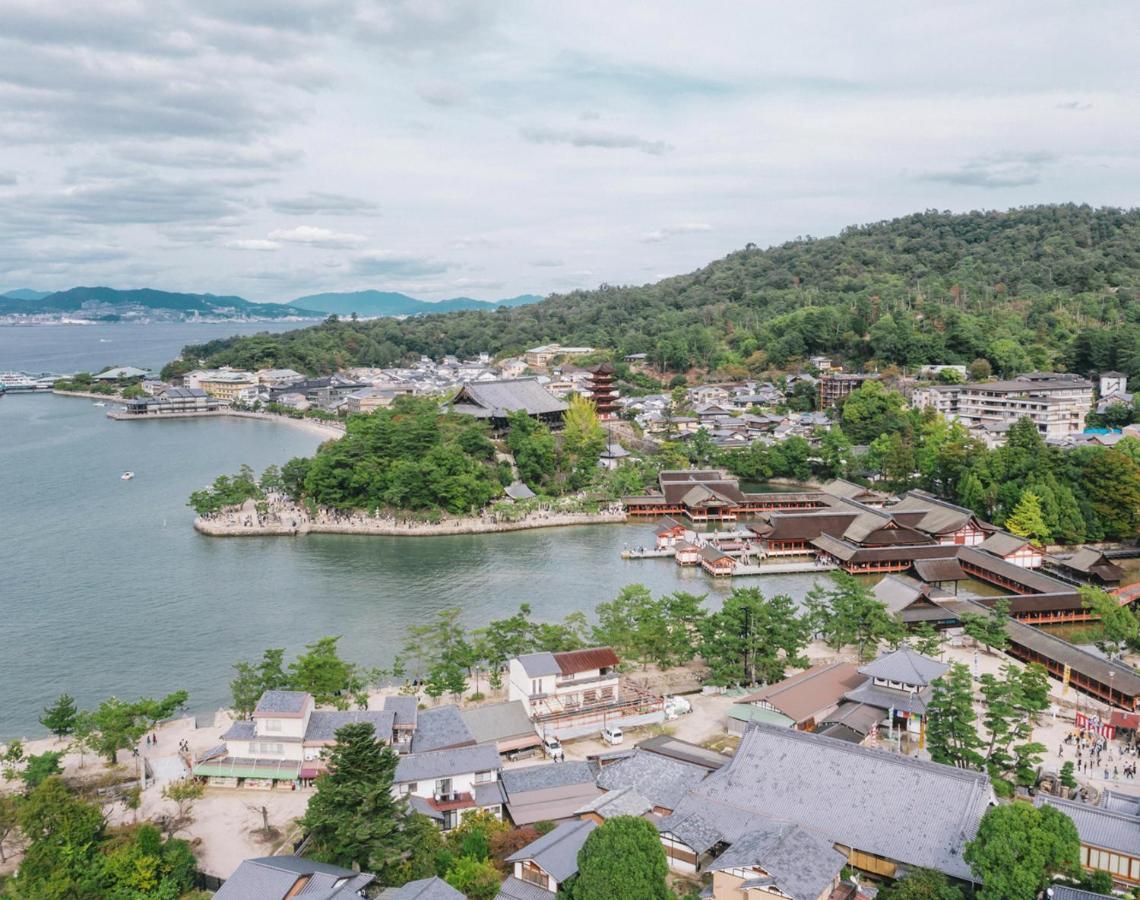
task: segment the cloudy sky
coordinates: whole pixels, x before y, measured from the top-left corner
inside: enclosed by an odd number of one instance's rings
[[[406,0],[4,0],[0,18],[0,288],[60,289],[82,283],[238,294],[254,300],[281,300],[320,290],[391,289],[433,299],[462,294],[486,298],[652,280],[695,268],[750,241],[763,245],[928,208],[963,210],[1059,201],[1128,206],[1140,203],[1140,8],[1135,3],[945,2],[915,10],[895,3],[777,3]]]

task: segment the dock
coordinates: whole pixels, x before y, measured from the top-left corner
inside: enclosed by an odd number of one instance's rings
[[[650,549],[640,548],[638,549],[626,549],[621,552],[621,559],[663,558],[675,556],[675,548]]]
[[[817,561],[802,561],[800,562],[776,563],[753,565],[737,563],[731,575],[736,576],[828,572],[835,570],[838,566]]]

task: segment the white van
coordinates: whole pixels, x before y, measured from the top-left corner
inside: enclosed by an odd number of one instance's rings
[[[564,751],[558,739],[553,736],[544,736],[542,739],[542,748],[544,753],[554,761],[560,761],[564,759]]]
[[[617,745],[623,743],[623,733],[621,728],[616,725],[607,725],[602,732],[602,739],[606,744],[613,745]]]

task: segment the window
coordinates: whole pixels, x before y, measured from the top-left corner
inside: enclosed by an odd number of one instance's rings
[[[484,772],[476,772],[474,778],[474,784],[482,784],[494,782],[496,779],[494,771],[486,771]]]
[[[265,730],[268,732],[281,732],[283,728],[282,721],[279,719],[269,719],[265,721]]]
[[[542,684],[541,679],[533,679],[532,682],[531,695],[537,695],[542,693]]]
[[[401,792],[405,794],[411,794],[415,793],[418,789],[418,783],[414,782],[404,784],[401,788]]]

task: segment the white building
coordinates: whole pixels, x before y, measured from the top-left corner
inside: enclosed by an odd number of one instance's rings
[[[619,679],[616,668],[620,661],[612,649],[605,647],[559,653],[541,652],[526,654],[509,661],[508,699],[521,701],[531,718],[550,712],[574,711],[600,704],[612,703],[619,700]]]
[[[436,821],[445,831],[457,826],[464,816],[479,810],[501,817],[504,800],[499,781],[501,763],[496,743],[488,743],[411,753],[400,758],[393,781],[394,795],[406,797],[414,808]]]
[[[1074,436],[1083,430],[1086,416],[1092,409],[1092,383],[1078,376],[1065,373],[1028,373],[1011,380],[925,387],[915,390],[911,402],[916,408],[931,407],[949,418],[956,418],[972,430],[1000,441],[1011,426],[1023,417],[1030,417],[1045,440],[1060,440]]]

